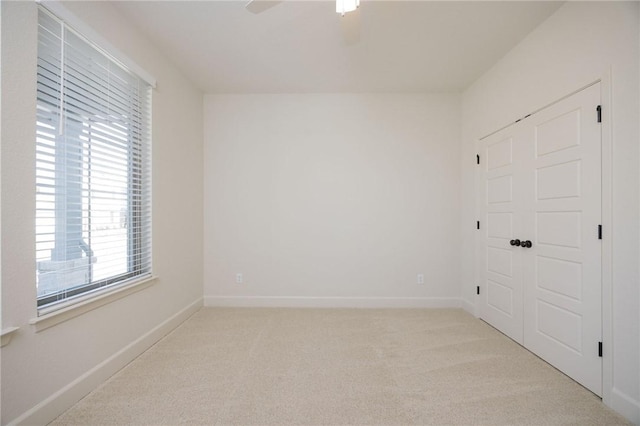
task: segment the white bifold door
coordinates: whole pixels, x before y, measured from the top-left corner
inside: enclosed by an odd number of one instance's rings
[[[601,341],[601,173],[600,84],[595,84],[536,113],[482,140],[479,147],[478,205],[480,212],[477,267],[480,289],[480,317],[599,396],[602,389],[602,361],[599,345]]]

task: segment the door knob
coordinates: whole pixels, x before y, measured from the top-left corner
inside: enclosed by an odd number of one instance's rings
[[[524,248],[528,248],[532,247],[532,242],[530,240],[526,240],[521,243],[521,246]]]
[[[514,239],[516,240],[510,240],[510,245],[513,246],[519,246],[521,245],[521,241],[518,239]]]

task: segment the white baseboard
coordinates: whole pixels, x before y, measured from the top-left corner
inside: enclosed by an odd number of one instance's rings
[[[427,298],[395,297],[282,297],[260,296],[204,296],[204,306],[209,307],[275,307],[298,308],[457,308],[461,307],[459,298]]]
[[[623,416],[633,424],[640,425],[640,401],[635,400],[614,387],[611,392],[611,396],[609,401],[604,402],[615,411]]]
[[[477,308],[475,304],[469,301],[464,299],[460,299],[461,308],[463,309],[472,315],[478,317],[477,310]]]
[[[137,357],[200,309],[203,304],[202,297],[195,301],[122,349],[38,404],[9,423],[9,425],[42,425],[47,424],[53,420]]]

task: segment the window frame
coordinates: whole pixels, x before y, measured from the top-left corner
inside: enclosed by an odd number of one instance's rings
[[[126,128],[127,176],[126,218],[127,224],[126,272],[112,275],[106,278],[94,281],[92,275],[93,251],[85,242],[80,248],[86,255],[88,265],[90,270],[88,282],[78,285],[72,285],[56,292],[36,296],[38,316],[64,309],[75,303],[85,304],[93,298],[100,299],[111,292],[128,293],[125,288],[138,286],[154,279],[152,251],[151,173],[152,169],[151,159],[152,92],[156,81],[126,57],[112,48],[78,19],[57,2],[47,2],[47,7],[38,4],[38,38],[43,28],[40,11],[61,24],[61,58],[63,58],[65,44],[64,35],[67,30],[113,65],[137,79],[138,83],[137,92],[129,91],[139,104],[140,121],[130,123],[132,127]],[[65,117],[63,96],[68,73],[61,64],[60,71],[61,82],[58,94],[61,99],[58,112],[61,116],[59,126],[65,126],[69,117]],[[91,118],[80,123],[78,134],[91,125]],[[39,108],[45,103],[38,88],[36,102]],[[49,104],[51,117],[54,118],[57,105]],[[89,149],[94,145],[89,137],[85,135],[86,144]],[[84,159],[76,167],[83,168],[86,163]],[[37,80],[40,84],[40,66],[38,66]],[[57,185],[57,180],[52,193],[55,199]],[[53,143],[63,145],[67,142],[58,142],[57,136]],[[54,215],[54,221],[58,220],[57,206]],[[41,59],[39,43],[38,50],[38,63]],[[81,202],[80,211],[84,214],[85,208]],[[79,25],[86,31],[81,32],[76,29]],[[63,178],[64,187],[68,187],[68,182]],[[53,158],[58,158],[57,147]],[[99,47],[100,40],[106,48]],[[41,125],[36,119],[36,129]],[[86,231],[90,234],[93,230],[89,227]],[[137,137],[132,136],[135,132],[139,133]],[[52,131],[60,130],[52,126]],[[63,220],[68,221],[66,214]],[[115,54],[110,53],[110,47]],[[91,212],[90,206],[86,211]]]

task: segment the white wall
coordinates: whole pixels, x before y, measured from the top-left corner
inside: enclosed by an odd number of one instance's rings
[[[612,71],[611,107],[613,156],[613,302],[612,342],[606,342],[605,361],[614,364],[605,400],[632,420],[640,423],[640,332],[638,274],[639,196],[638,74],[639,3],[567,3],[463,94],[462,105],[456,95],[233,95],[207,96],[204,103],[204,153],[202,95],[106,2],[71,2],[67,7],[159,80],[153,99],[154,269],[160,279],[149,288],[38,333],[27,322],[36,316],[33,216],[35,110],[36,7],[33,3],[0,2],[2,23],[1,230],[2,327],[21,327],[10,344],[2,349],[2,424],[18,419],[44,423],[69,406],[154,341],[198,305],[202,292],[204,260],[204,294],[208,304],[330,306],[455,306],[462,282],[465,307],[474,310],[473,243],[475,228],[473,179],[476,139]],[[425,273],[425,286],[415,284],[417,273]],[[244,284],[234,283],[237,271],[244,273]]]
[[[605,293],[605,319],[603,332],[605,352],[604,400],[634,422],[640,422],[639,317],[639,197],[639,83],[639,2],[568,2],[540,26],[464,93],[462,103],[462,189],[461,193],[463,240],[472,241],[474,237],[474,199],[473,178],[475,163],[475,140],[606,75],[611,77],[611,99],[603,99],[605,119],[610,121],[602,128],[613,130],[603,138],[611,138],[612,160],[605,151],[604,161],[609,161],[612,170],[611,205],[610,214],[604,208],[604,220],[610,224],[604,243],[612,246],[612,275],[603,279],[611,281],[612,299]],[[473,311],[476,303],[473,271],[474,255],[472,246],[467,246],[462,259],[463,299],[467,308]],[[609,323],[606,319],[607,312],[611,313]]]
[[[205,305],[342,306],[457,306],[459,294],[459,100],[457,95],[401,95],[301,94],[297,95],[206,95],[205,100],[205,282],[204,287]],[[235,273],[244,273],[244,284],[235,284]],[[416,285],[416,275],[425,273],[425,285]]]
[[[37,9],[34,2],[6,2],[2,1],[2,121],[1,125],[2,193],[2,327],[21,327],[10,343],[2,349],[2,424],[18,419],[32,423],[46,423],[124,365],[201,305],[202,289],[202,96],[161,54],[142,37],[106,2],[69,3],[67,7],[120,50],[157,78],[158,85],[153,94],[153,240],[154,272],[159,278],[153,285],[129,296],[37,333],[28,321],[36,316],[34,237],[35,179],[34,175],[37,26]]]

